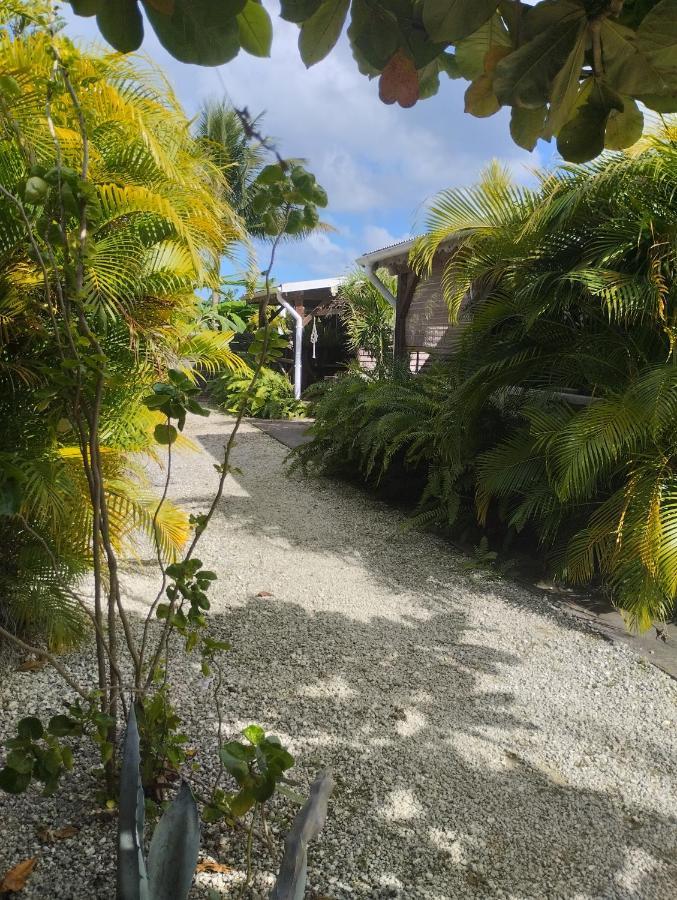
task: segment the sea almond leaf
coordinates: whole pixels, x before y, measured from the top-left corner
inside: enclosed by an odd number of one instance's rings
[[[413,107],[419,98],[420,92],[418,74],[414,63],[402,50],[398,50],[391,58],[381,74],[379,81],[379,96],[383,103],[390,104],[397,103],[404,108]]]
[[[196,868],[196,872],[201,872],[219,874],[226,874],[234,870],[233,869],[223,864],[208,858],[199,861]]]
[[[0,883],[0,893],[7,892],[19,892],[24,889],[31,874],[37,863],[37,858],[33,857],[22,861],[7,872]]]
[[[169,16],[173,14],[175,6],[175,0],[146,0],[147,4],[162,14]]]

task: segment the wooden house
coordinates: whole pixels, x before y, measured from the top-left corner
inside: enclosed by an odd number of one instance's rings
[[[394,344],[396,357],[409,359],[412,371],[417,372],[430,361],[447,358],[455,352],[468,310],[462,307],[458,323],[451,325],[447,306],[444,300],[441,280],[445,264],[455,245],[453,241],[443,244],[435,257],[430,275],[422,279],[413,270],[409,262],[409,255],[415,241],[411,239],[365,254],[357,260],[371,282],[394,307],[396,311]],[[385,269],[397,278],[396,295],[392,295],[378,277],[378,269]]]

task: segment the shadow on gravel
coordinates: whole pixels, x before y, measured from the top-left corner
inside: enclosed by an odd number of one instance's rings
[[[473,632],[462,604],[420,577],[427,555],[452,578],[454,562],[440,560],[441,542],[431,541],[427,551],[415,540],[409,550],[405,536],[384,549],[382,534],[372,548],[369,532],[339,525],[323,530],[317,523],[331,518],[331,508],[312,517],[293,518],[294,486],[283,486],[279,504],[270,504],[271,484],[245,475],[246,496],[228,496],[221,514],[249,531],[327,554],[327,566],[357,554],[370,575],[397,591],[418,592],[427,615],[397,621],[377,616],[361,622],[336,612],[309,612],[298,604],[258,597],[212,620],[233,645],[229,658],[229,720],[262,720],[266,726],[290,737],[301,750],[298,763],[312,775],[319,767],[332,766],[338,782],[326,830],[310,861],[310,882],[324,897],[352,897],[346,885],[369,897],[436,898],[476,897],[549,898],[668,898],[675,895],[674,825],[649,809],[625,809],[608,793],[571,786],[558,771],[532,767],[524,752],[534,726],[514,711],[511,693],[491,693],[482,687],[482,675],[506,672],[518,658],[489,646],[491,634]],[[265,436],[245,433],[238,441],[243,462]],[[218,458],[223,435],[202,435],[199,441]],[[383,506],[363,497],[364,508]],[[330,870],[339,883],[327,879]]]

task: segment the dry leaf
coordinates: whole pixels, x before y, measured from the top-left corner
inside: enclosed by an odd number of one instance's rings
[[[419,83],[418,74],[414,62],[402,50],[398,50],[391,58],[381,74],[379,81],[379,95],[381,100],[387,104],[397,103],[404,108],[412,107],[419,98]]]
[[[273,596],[273,594],[267,591],[259,591],[256,596],[260,598],[271,597]]]
[[[19,863],[7,872],[0,883],[0,893],[5,892],[17,892],[22,891],[25,886],[30,875],[35,867],[38,859],[34,857],[25,860]]]
[[[196,868],[198,872],[213,873],[226,874],[234,870],[232,868],[210,859],[205,859],[200,861],[199,861]]]
[[[45,827],[37,828],[38,837],[45,843],[53,843],[60,840],[65,840],[78,834],[80,830],[78,826],[72,825],[67,825],[55,830]]]
[[[42,658],[37,659],[28,659],[22,662],[16,669],[16,671],[21,672],[38,671],[42,669],[46,666],[46,659]]]

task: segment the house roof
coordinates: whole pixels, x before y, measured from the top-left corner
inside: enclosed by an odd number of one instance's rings
[[[333,293],[346,279],[342,277],[331,277],[329,278],[282,283],[275,288],[285,294],[310,291],[325,290],[329,290]]]
[[[382,267],[388,269],[391,274],[395,274],[409,268],[409,255],[416,242],[417,238],[412,238],[366,253],[358,258],[357,262],[360,266],[373,269]],[[453,236],[441,243],[437,253],[447,253],[451,251],[457,242]]]

